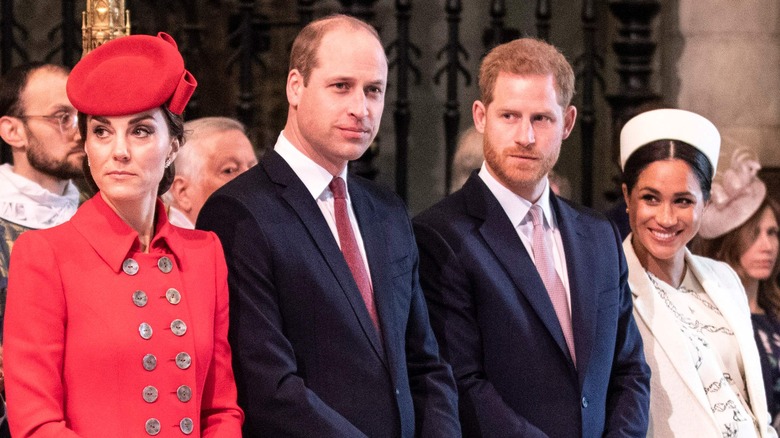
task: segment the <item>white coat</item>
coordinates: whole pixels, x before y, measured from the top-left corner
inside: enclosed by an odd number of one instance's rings
[[[645,356],[652,372],[649,428],[647,437],[721,437],[720,433],[700,379],[676,321],[656,292],[638,259],[631,243],[632,235],[628,235],[623,245],[629,270],[629,285],[632,291],[634,308],[633,313],[643,339]],[[776,431],[771,427],[758,352],[754,339],[749,307],[744,289],[738,276],[727,264],[692,254],[685,248],[685,262],[723,316],[736,338],[742,359],[746,387],[751,409],[757,420],[762,438],[778,437]]]

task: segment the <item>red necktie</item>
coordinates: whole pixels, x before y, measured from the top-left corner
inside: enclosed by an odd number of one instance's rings
[[[356,240],[349,217],[347,209],[345,184],[344,180],[339,177],[334,177],[329,185],[334,197],[334,205],[336,224],[338,234],[342,253],[351,271],[375,328],[379,331],[379,323],[374,301],[371,280],[366,270],[361,253]]]
[[[565,288],[555,269],[552,252],[546,243],[544,227],[542,221],[542,208],[538,205],[533,205],[529,212],[533,224],[532,245],[536,267],[543,281],[553,305],[558,320],[573,361],[576,364],[572,325],[567,296]]]

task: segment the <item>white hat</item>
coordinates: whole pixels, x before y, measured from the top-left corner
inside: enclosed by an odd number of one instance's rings
[[[758,178],[757,173],[761,167],[754,153],[747,148],[739,148],[734,151],[729,168],[724,171],[719,179],[713,182],[711,193],[711,203],[704,211],[699,232],[700,236],[707,239],[717,238],[735,229],[743,224],[756,213],[764,200],[767,192],[766,185]]]
[[[677,140],[687,143],[701,151],[709,160],[713,169],[713,177],[718,163],[720,144],[720,135],[714,124],[702,116],[692,112],[676,109],[659,109],[642,113],[629,120],[623,127],[620,137],[620,149],[621,169],[625,168],[626,162],[632,153],[646,144],[659,140]]]

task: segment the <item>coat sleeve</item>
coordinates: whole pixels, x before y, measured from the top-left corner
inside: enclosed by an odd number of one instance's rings
[[[515,437],[519,436],[535,438],[547,437],[544,433],[507,405],[487,377],[483,368],[482,341],[476,314],[476,305],[472,284],[465,269],[450,245],[435,228],[419,220],[415,220],[414,229],[420,254],[420,280],[426,299],[433,329],[438,339],[442,357],[451,364],[457,384],[459,396],[459,413],[464,436],[479,437]]]
[[[222,242],[228,264],[228,280],[230,295],[230,318],[228,338],[233,351],[233,365],[238,391],[238,402],[245,412],[244,437],[267,436],[310,437],[366,437],[363,433],[311,391],[298,374],[295,353],[285,334],[273,276],[274,262],[268,238],[251,211],[236,199],[216,195],[207,201],[198,217],[197,228],[214,231]]]
[[[419,280],[419,261],[415,247],[411,290],[412,294],[410,308],[410,314],[407,326],[406,345],[407,368],[412,396],[414,401],[416,436],[430,438],[438,437],[453,438],[461,436],[461,428],[457,413],[457,391],[450,366],[440,358],[437,342],[429,321],[429,315]],[[410,226],[409,234],[411,237],[412,231]],[[411,245],[416,246],[412,240]]]
[[[619,234],[616,228],[612,225],[619,258],[619,311],[614,356],[606,402],[605,437],[646,437],[649,419],[650,385],[650,369],[645,360],[641,335],[634,320],[632,295],[628,283],[628,269]]]
[[[241,425],[243,421],[243,413],[236,403],[236,389],[231,360],[231,350],[227,338],[228,333],[229,317],[227,274],[226,264],[221,245],[215,235],[211,234],[214,239],[215,257],[215,288],[216,294],[215,298],[214,345],[212,361],[205,381],[201,412],[202,437],[236,437],[241,436]]]
[[[48,242],[35,231],[22,234],[15,244],[10,263],[8,293],[6,309],[4,357],[9,424],[12,436],[20,438],[72,438],[78,436],[66,426],[64,411],[63,366],[67,317],[64,293],[56,256]]]

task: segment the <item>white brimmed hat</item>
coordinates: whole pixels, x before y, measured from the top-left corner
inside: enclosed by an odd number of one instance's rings
[[[740,148],[734,151],[729,168],[722,172],[722,176],[712,184],[710,205],[706,208],[703,214],[699,235],[704,238],[711,239],[719,237],[735,229],[743,224],[756,213],[766,196],[766,185],[758,178],[757,173],[761,167],[754,153],[747,148]]]
[[[642,113],[629,120],[623,127],[620,137],[620,151],[621,169],[625,168],[626,162],[633,152],[646,144],[659,140],[677,140],[687,143],[701,151],[709,160],[713,168],[713,173],[717,169],[720,147],[720,135],[714,124],[702,116],[692,112],[678,109],[659,109]]]

